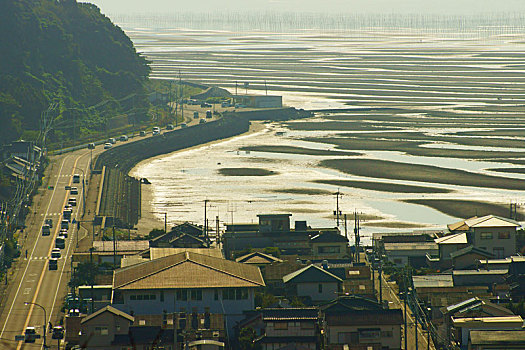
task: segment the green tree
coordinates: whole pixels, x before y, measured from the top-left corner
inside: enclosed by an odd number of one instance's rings
[[[245,327],[240,330],[239,339],[239,349],[242,350],[260,350],[261,346],[253,342],[257,339],[257,335],[254,329],[250,327]]]

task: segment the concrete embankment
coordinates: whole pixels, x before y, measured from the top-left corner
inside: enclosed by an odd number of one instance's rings
[[[235,112],[225,113],[223,118],[214,121],[166,132],[160,135],[151,137],[136,141],[122,144],[106,151],[99,156],[95,164],[95,169],[102,170],[105,166],[103,192],[99,197],[100,202],[98,216],[114,217],[116,225],[127,227],[136,225],[140,216],[140,181],[128,175],[130,170],[141,161],[164,154],[210,142],[242,134],[249,130],[250,120],[285,120],[309,117],[312,113],[302,110],[297,110],[293,108]]]

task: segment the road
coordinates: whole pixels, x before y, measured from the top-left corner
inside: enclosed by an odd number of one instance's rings
[[[38,340],[33,344],[14,341],[16,335],[22,334],[26,326],[36,326],[38,334],[43,334],[43,326],[51,321],[54,326],[59,324],[60,311],[67,288],[71,271],[71,256],[74,250],[78,233],[75,225],[70,225],[66,246],[58,263],[58,270],[52,272],[48,268],[48,261],[60,228],[61,213],[69,197],[77,197],[77,206],[73,208],[73,217],[80,221],[82,213],[83,197],[82,179],[80,184],[72,184],[72,175],[76,173],[89,175],[90,150],[84,149],[69,154],[53,157],[45,173],[44,185],[40,189],[40,194],[30,215],[25,222],[27,226],[25,232],[27,236],[21,250],[22,254],[11,276],[5,300],[2,304],[2,310],[0,318],[0,349],[41,349],[43,344],[43,339]],[[46,218],[52,218],[54,224],[50,236],[41,236],[41,228]],[[71,195],[64,187],[68,185],[77,186],[79,190],[78,195]],[[40,304],[43,308],[35,305],[25,305],[26,302]],[[48,334],[47,344],[51,345],[51,335]],[[100,152],[103,147],[98,147],[92,154]],[[57,343],[54,339],[53,346],[57,348]],[[27,259],[25,254],[27,248]],[[47,188],[53,186],[51,190]],[[46,314],[44,318],[44,308]]]
[[[90,159],[104,150],[102,144],[92,151],[86,149],[51,157],[51,162],[45,172],[45,178],[37,196],[35,196],[32,211],[26,220],[26,228],[19,240],[22,254],[10,272],[9,284],[1,301],[0,326],[0,350],[43,349],[43,337],[32,344],[15,341],[15,336],[23,334],[26,327],[31,326],[36,328],[38,334],[43,335],[43,327],[51,322],[54,326],[59,325],[62,317],[61,309],[68,290],[67,285],[71,276],[71,256],[78,241],[88,233],[82,227],[78,233],[75,225],[70,225],[66,245],[58,264],[58,270],[54,271],[48,269],[49,258],[59,232],[63,208],[70,197],[77,197],[77,206],[73,208],[73,216],[77,221],[82,220],[84,191],[81,180],[80,184],[73,183],[73,174],[85,174],[89,186]],[[53,227],[50,236],[42,236],[41,228],[46,218],[53,219]],[[198,124],[199,119],[193,119],[193,108],[184,112],[188,125]],[[57,349],[57,341],[51,339],[51,333],[47,332],[47,345]],[[65,186],[78,186],[78,195],[71,195]],[[135,136],[130,142],[144,138]],[[145,137],[152,137],[150,133]]]

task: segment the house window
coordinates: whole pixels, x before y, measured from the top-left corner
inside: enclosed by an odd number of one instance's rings
[[[301,322],[300,324],[300,328],[303,329],[314,329],[314,324],[311,322]]]
[[[274,329],[277,330],[288,330],[288,323],[286,322],[277,322],[275,323],[274,324]]]
[[[98,326],[99,327],[95,327],[95,334],[98,335],[107,335],[109,334],[108,327]]]
[[[323,291],[323,285],[322,284],[318,284],[318,293],[322,293]]]
[[[188,299],[187,290],[183,289],[178,289],[176,292],[176,300],[185,301],[189,300]]]
[[[136,301],[136,295],[130,295],[130,300],[134,301],[135,299]]]
[[[484,240],[485,239],[491,239],[493,238],[493,234],[490,232],[482,232],[480,235],[480,239]]]
[[[510,232],[499,232],[498,234],[498,238],[501,239],[510,239]]]
[[[391,331],[382,331],[381,333],[381,337],[386,338],[392,338],[393,336],[393,332]]]
[[[493,249],[493,253],[496,259],[500,259],[505,257],[504,250],[504,248],[502,247],[494,247]]]
[[[318,252],[321,253],[330,253],[328,254],[340,253],[340,246],[320,246],[322,247],[318,247]]]
[[[223,301],[224,300],[237,300],[248,299],[248,290],[245,288],[226,288],[228,289],[223,289],[222,294]]]
[[[202,290],[200,289],[192,289],[190,295],[191,293],[191,300],[202,300]]]
[[[380,329],[360,329],[358,330],[359,334],[359,338],[362,339],[368,339],[366,340],[373,339],[379,339],[381,334]]]

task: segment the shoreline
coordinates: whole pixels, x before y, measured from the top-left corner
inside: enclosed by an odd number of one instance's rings
[[[136,234],[145,236],[152,230],[156,228],[164,229],[164,221],[157,217],[155,214],[153,205],[155,197],[152,185],[147,185],[141,184],[141,216],[136,226]],[[247,132],[227,138],[213,141],[182,149],[143,160],[135,165],[129,172],[129,176],[136,177],[136,172],[138,168],[149,162],[178,153],[198,148],[206,145],[210,145],[230,140],[236,137],[249,135],[264,130],[266,127],[266,122],[262,121],[251,121],[249,129]],[[172,221],[171,224],[168,217],[168,232],[170,229],[170,225],[174,224]]]

